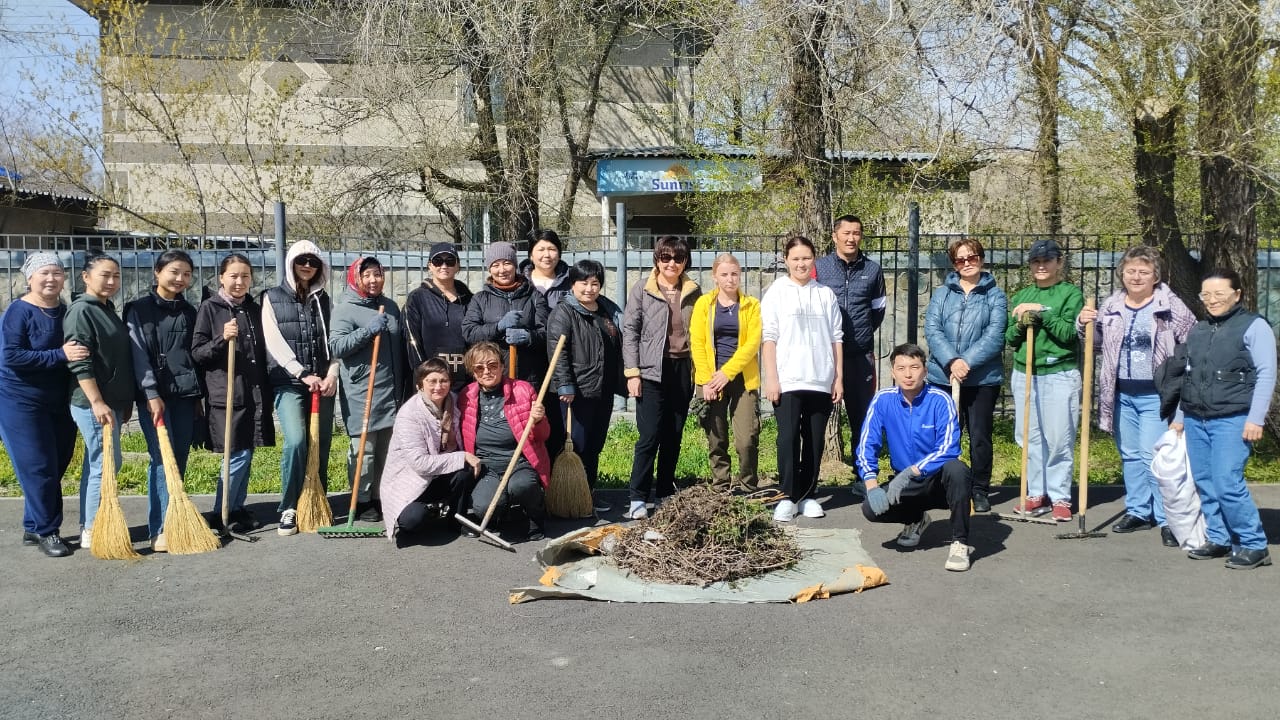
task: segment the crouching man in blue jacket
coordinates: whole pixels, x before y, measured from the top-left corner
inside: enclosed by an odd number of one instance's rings
[[[917,546],[930,520],[927,509],[949,509],[952,541],[945,566],[947,570],[961,572],[970,568],[968,537],[971,488],[968,468],[959,458],[959,428],[956,408],[947,392],[926,385],[926,354],[918,345],[907,343],[895,347],[890,356],[895,387],[879,391],[872,400],[862,430],[857,449],[857,470],[866,487],[863,514],[871,522],[905,524],[895,543],[907,549]],[[880,450],[887,439],[890,463],[896,476],[883,486],[877,481]]]

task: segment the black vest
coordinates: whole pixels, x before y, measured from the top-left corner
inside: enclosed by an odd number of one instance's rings
[[[1191,331],[1186,342],[1187,372],[1183,379],[1181,405],[1186,414],[1199,418],[1215,418],[1241,414],[1249,411],[1257,374],[1249,351],[1244,342],[1245,332],[1259,316],[1238,306],[1234,311],[1220,318],[1211,317],[1196,324]]]
[[[330,359],[327,336],[327,329],[331,315],[330,299],[326,291],[309,295],[305,304],[299,301],[295,293],[288,287],[281,285],[266,290],[263,295],[269,298],[278,329],[298,360],[304,366],[303,376],[314,374],[324,378],[327,372]],[[268,353],[268,378],[272,386],[301,385],[300,380],[296,379]]]
[[[156,389],[162,399],[198,397],[203,394],[191,351],[196,309],[181,296],[173,301],[164,300],[153,291],[147,295],[136,299],[125,306],[124,315],[136,322],[142,335],[156,380]]]

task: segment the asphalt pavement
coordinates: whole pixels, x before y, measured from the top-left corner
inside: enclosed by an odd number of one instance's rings
[[[1060,540],[1055,534],[1077,529],[974,518],[974,565],[968,573],[945,572],[946,523],[933,524],[916,550],[900,551],[892,544],[899,527],[867,524],[845,489],[827,500],[828,516],[803,525],[860,528],[864,546],[891,580],[889,586],[802,605],[635,605],[557,599],[509,606],[508,590],[535,582],[540,574],[530,543],[511,554],[441,528],[420,544],[395,549],[385,538],[278,537],[272,524],[257,532],[258,543],[233,542],[217,552],[194,556],[149,555],[133,563],[97,561],[87,550],[58,560],[21,545],[21,499],[0,498],[0,718],[505,718],[1084,718],[1273,718],[1280,703],[1275,672],[1280,565],[1249,571],[1227,571],[1220,561],[1195,561],[1161,545],[1156,530],[1086,540]],[[1090,526],[1108,525],[1122,512],[1118,487],[1091,490]],[[1273,545],[1280,534],[1280,486],[1253,487]],[[121,499],[142,550],[145,497]],[[275,497],[253,496],[250,505],[263,519],[274,518]],[[75,538],[75,499],[66,500],[65,536]],[[996,510],[1012,506],[1007,488]]]

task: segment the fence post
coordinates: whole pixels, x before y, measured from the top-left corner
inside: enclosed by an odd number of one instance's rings
[[[275,256],[277,275],[277,284],[284,284],[286,279],[286,234],[285,203],[277,200],[274,205]]]
[[[615,296],[619,307],[625,309],[626,298],[628,291],[627,281],[628,269],[628,264],[626,240],[626,226],[625,203],[619,201],[615,206],[616,243],[617,257],[616,272],[618,287]]]
[[[913,201],[909,205],[908,232],[909,246],[908,250],[907,311],[907,331],[908,341],[918,345],[919,285],[920,253],[920,212],[918,203]]]

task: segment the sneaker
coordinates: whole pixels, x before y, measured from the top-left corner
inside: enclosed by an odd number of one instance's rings
[[[167,542],[164,533],[162,532],[151,538],[151,548],[153,553],[167,553]]]
[[[643,500],[634,500],[630,502],[628,511],[624,515],[624,519],[633,520],[638,520],[648,518],[648,512],[646,504]]]
[[[1027,496],[1020,505],[1014,507],[1013,511],[1018,514],[1039,515],[1043,514],[1048,511],[1048,502],[1046,496]]]
[[[92,533],[92,529],[86,529],[81,531],[79,542],[81,549],[90,549],[91,545]]]
[[[958,541],[953,541],[951,545],[948,557],[945,564],[945,569],[949,571],[962,572],[967,571],[970,567],[970,548],[964,542]]]
[[[1071,502],[1068,500],[1062,500],[1053,502],[1052,511],[1052,519],[1058,522],[1069,522],[1072,518],[1072,513]]]
[[[593,511],[598,514],[604,514],[612,511],[612,506],[608,503],[601,499],[593,499]]]
[[[825,516],[825,512],[819,502],[815,499],[810,498],[802,501],[799,506],[799,511],[805,518],[820,518]]]
[[[896,539],[896,544],[901,547],[908,548],[917,547],[925,530],[932,520],[926,511],[922,516],[920,520],[914,523],[906,524]]]
[[[240,530],[244,532],[249,532],[259,529],[262,525],[255,514],[246,508],[243,507],[239,509],[231,512],[229,519],[234,523],[238,525]]]
[[[783,500],[776,506],[773,518],[775,522],[789,522],[793,520],[797,513],[797,506],[792,500]]]
[[[973,490],[971,495],[972,503],[972,508],[975,513],[989,513],[991,510],[990,500],[987,492],[979,490]]]
[[[297,512],[293,509],[289,509],[282,513],[277,531],[279,536],[291,536],[297,534],[298,531],[296,521]]]
[[[375,523],[383,521],[383,516],[378,502],[372,503],[358,515],[358,520],[362,522]]]

